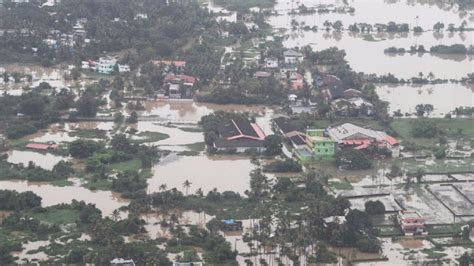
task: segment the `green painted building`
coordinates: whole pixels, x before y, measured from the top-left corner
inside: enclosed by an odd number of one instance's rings
[[[336,142],[326,135],[324,129],[309,129],[305,132],[309,138],[311,142],[310,147],[314,154],[315,159],[331,159],[335,156],[336,150]]]

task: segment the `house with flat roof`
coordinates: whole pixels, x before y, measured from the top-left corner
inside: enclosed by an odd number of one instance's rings
[[[264,60],[264,64],[265,68],[278,68],[279,64],[278,63],[278,59],[276,58],[265,58]]]
[[[234,150],[237,152],[244,152],[250,149],[255,149],[260,152],[265,151],[264,142],[266,136],[262,129],[255,123],[252,123],[247,120],[241,119],[235,119],[222,122],[218,125],[218,139],[214,143],[214,147],[218,150],[224,151],[227,150]]]
[[[284,52],[284,59],[286,64],[296,64],[302,62],[303,56],[301,53],[294,50],[288,50]]]
[[[334,158],[336,151],[336,142],[327,134],[326,130],[322,129],[306,129],[306,134],[309,140],[309,145],[314,155],[315,159],[325,159]]]

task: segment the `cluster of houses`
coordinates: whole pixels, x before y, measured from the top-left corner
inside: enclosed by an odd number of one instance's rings
[[[272,57],[265,58],[263,64],[264,70],[256,72],[255,75],[256,78],[267,78],[273,76],[279,79],[286,84],[289,84],[292,90],[299,90],[303,88],[304,80],[304,76],[300,73],[298,73],[297,64],[303,62],[303,56],[301,53],[294,50],[286,50],[283,55],[284,59],[281,63],[278,58]]]
[[[374,105],[368,100],[362,91],[350,88],[349,89],[345,88],[341,80],[337,76],[325,73],[319,73],[313,77],[313,82],[314,90],[312,90],[312,95],[307,99],[299,99],[296,94],[288,94],[288,100],[293,113],[307,112],[311,112],[314,107],[318,104],[318,98],[323,100],[328,103],[332,111],[337,114],[343,116],[355,116],[359,115],[370,116],[374,113]],[[306,104],[307,108],[300,108]]]
[[[97,61],[90,60],[84,61],[82,61],[81,66],[82,70],[96,71],[97,72],[103,74],[109,75],[113,73],[116,69],[119,73],[123,73],[130,72],[130,66],[125,64],[118,64],[118,62],[117,58],[116,58],[108,56],[106,57],[102,57]]]
[[[293,153],[300,161],[307,162],[312,160],[329,159],[334,158],[337,149],[350,148],[357,150],[365,150],[374,145],[379,148],[384,148],[390,151],[392,157],[399,157],[400,151],[400,147],[399,143],[394,137],[390,136],[384,132],[361,127],[351,123],[346,123],[334,125],[324,129],[308,129],[304,132],[299,131],[289,118],[283,117],[278,117],[273,120],[274,127],[278,132],[290,142],[293,148]]]
[[[155,65],[163,67],[164,72],[166,73],[163,80],[163,89],[159,91],[157,97],[161,99],[192,99],[195,93],[194,88],[195,83],[198,81],[198,77],[182,74],[186,65],[186,61],[175,60],[156,60],[152,62]]]

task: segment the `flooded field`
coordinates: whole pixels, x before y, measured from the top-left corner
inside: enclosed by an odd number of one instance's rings
[[[192,195],[199,187],[205,194],[215,188],[220,192],[227,191],[233,191],[243,195],[244,191],[249,189],[250,172],[253,168],[249,158],[240,158],[231,156],[227,157],[223,156],[213,157],[203,155],[199,156],[184,156],[170,155],[157,164],[154,168],[152,178],[148,180],[148,192],[155,192],[159,191],[159,185],[166,184],[168,189],[175,188],[185,193],[186,189],[183,187],[183,183],[187,180],[193,183],[187,192]]]
[[[70,186],[60,187],[51,185],[47,183],[38,182],[16,181],[0,181],[0,189],[14,190],[20,192],[31,191],[33,192],[42,198],[42,206],[45,207],[51,206],[63,203],[69,203],[73,200],[83,201],[91,204],[95,204],[97,208],[101,210],[103,215],[106,216],[110,215],[116,209],[128,205],[129,201],[120,197],[118,194],[108,191],[94,191],[78,186]]]
[[[34,252],[37,250],[42,247],[47,247],[50,243],[49,239],[45,241],[40,241],[26,242],[28,243],[22,245],[23,249],[22,251],[18,252],[14,252],[13,255],[18,257],[17,263],[23,264],[27,261],[39,261],[48,259],[48,255],[46,253],[42,252]]]
[[[450,84],[438,84],[436,85],[424,85],[420,86],[414,85],[377,85],[377,93],[382,100],[389,102],[389,107],[390,113],[397,110],[401,110],[402,114],[409,113],[411,114],[415,112],[415,108],[417,104],[433,104],[434,110],[430,115],[434,117],[441,117],[459,107],[474,107],[474,85]]]
[[[150,239],[165,238],[170,238],[172,235],[169,230],[169,226],[162,226],[161,222],[165,221],[169,222],[171,215],[177,216],[177,222],[181,225],[187,226],[188,225],[196,225],[201,228],[205,227],[206,223],[213,219],[214,217],[203,212],[199,213],[191,211],[187,211],[183,212],[179,212],[171,213],[165,215],[156,213],[148,214],[144,214],[140,217],[146,221],[145,229],[147,230]]]
[[[354,13],[335,13],[313,14],[304,16],[300,15],[298,16],[302,21],[307,19],[308,25],[322,25],[325,20],[333,21],[340,20],[346,25],[352,24],[356,22],[377,23],[386,23],[392,21],[399,23],[408,23],[413,26],[417,24],[425,29],[432,29],[433,25],[440,20],[446,24],[453,23],[457,26],[462,20],[466,20],[469,26],[473,26],[473,14],[465,11],[459,10],[456,5],[449,4],[442,1],[397,0],[354,0],[352,1],[347,1],[348,5],[356,9]],[[322,0],[318,1],[308,0],[278,0],[275,9],[279,14],[285,14],[276,18],[274,23],[281,23],[279,25],[285,25],[285,20],[293,16],[287,14],[291,9],[303,4],[307,7],[314,7],[321,4],[326,5],[332,5],[336,7],[344,6],[344,0]],[[415,20],[418,16],[418,21]]]
[[[11,77],[9,82],[5,83],[2,78],[0,81],[0,91],[3,91],[8,94],[15,95],[21,94],[20,89],[24,87],[36,87],[42,82],[48,82],[53,87],[59,89],[67,87],[82,88],[91,83],[97,81],[97,78],[84,77],[78,81],[74,81],[66,78],[69,74],[73,66],[66,66],[64,65],[52,68],[48,68],[37,65],[29,65],[9,64],[7,65],[0,65],[0,73],[6,72],[11,73],[17,72],[18,73],[31,75],[31,80],[24,78],[17,84]]]
[[[31,160],[35,165],[47,170],[52,170],[54,166],[60,161],[63,160],[67,161],[68,158],[60,156],[53,155],[48,153],[42,153],[30,151],[24,151],[14,150],[7,153],[8,157],[7,161],[14,164],[18,164],[22,163],[26,167]]]
[[[278,1],[276,9],[280,10],[278,16],[270,17],[269,22],[274,28],[288,30],[292,28],[292,21],[296,21],[299,25],[314,26],[319,28],[319,32],[297,30],[293,31],[287,31],[284,45],[289,48],[310,45],[317,50],[325,49],[331,47],[337,47],[346,51],[346,58],[353,69],[359,72],[372,73],[381,75],[391,73],[400,78],[409,78],[417,76],[420,71],[426,74],[432,72],[437,78],[462,78],[473,71],[473,57],[462,55],[409,55],[409,54],[393,56],[384,53],[384,49],[393,46],[407,49],[413,45],[422,45],[428,49],[432,46],[442,44],[448,45],[456,43],[461,43],[467,46],[473,43],[474,33],[470,32],[458,33],[434,33],[430,31],[420,34],[406,33],[392,34],[371,32],[371,34],[360,33],[325,31],[323,25],[325,21],[334,22],[339,20],[343,23],[345,30],[352,23],[387,23],[391,21],[398,23],[408,23],[411,29],[418,24],[426,30],[432,30],[434,24],[441,20],[447,25],[452,22],[459,27],[464,18],[470,26],[474,16],[461,13],[455,9],[443,10],[435,6],[422,5],[415,2],[374,0],[370,1],[356,0],[348,3],[356,9],[353,14],[336,13],[299,15],[287,14],[292,9],[304,4],[308,7],[320,4],[334,4],[338,6],[343,6],[343,1],[320,1],[316,3],[312,1]]]

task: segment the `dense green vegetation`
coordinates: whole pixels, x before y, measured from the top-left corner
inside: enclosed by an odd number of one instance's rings
[[[119,4],[111,2],[92,2],[85,0],[78,1],[66,0],[48,8],[43,8],[35,1],[19,5],[5,3],[0,10],[0,28],[10,29],[15,33],[4,36],[0,43],[0,55],[6,61],[35,61],[47,65],[72,60],[76,61],[97,56],[104,52],[120,51],[124,49],[136,49],[136,53],[129,53],[128,60],[132,65],[149,60],[156,56],[165,57],[173,56],[179,50],[204,31],[211,32],[215,22],[207,12],[199,7],[198,3],[191,1],[179,2],[151,1],[147,0],[133,1],[123,1]],[[85,43],[83,38],[78,38],[75,43],[75,48],[72,53],[66,43],[59,42],[57,47],[50,47],[43,43],[43,39],[47,38],[51,30],[55,30],[60,34],[71,34],[77,19],[84,19],[87,33],[85,37],[94,41]],[[139,13],[148,15],[148,19],[136,19]],[[38,47],[35,57],[31,47]],[[28,32],[20,35],[20,30]],[[29,48],[23,50],[23,45]],[[23,44],[19,48],[18,42]]]
[[[35,165],[31,160],[26,166],[21,163],[17,165],[9,163],[4,160],[0,160],[0,179],[18,179],[32,181],[53,181],[64,180],[71,176],[74,172],[74,171],[70,162],[60,161],[54,166],[52,170],[47,170]]]
[[[275,4],[275,0],[216,0],[215,3],[216,4],[230,10],[236,10],[243,11],[253,7],[267,8],[271,7]]]

